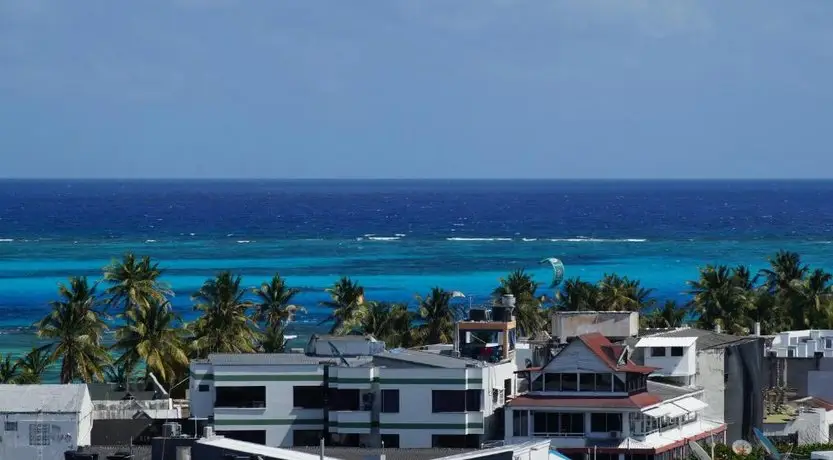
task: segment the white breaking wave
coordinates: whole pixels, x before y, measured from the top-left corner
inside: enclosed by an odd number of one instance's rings
[[[448,241],[459,241],[476,242],[483,241],[481,242],[494,241],[513,241],[513,238],[497,237],[492,238],[478,237],[473,237],[469,238],[465,237],[450,237],[445,239]]]
[[[250,243],[253,241],[249,240],[237,240],[237,243],[240,244],[245,244]]]
[[[147,243],[154,243],[158,241],[154,239],[153,239],[148,239],[144,242]]]
[[[401,237],[397,236],[388,237],[378,236],[374,236],[370,237],[367,237],[368,240],[377,241],[396,241],[401,239]]]
[[[0,238],[0,242],[14,242],[14,239],[8,238]]]
[[[522,241],[526,242],[530,242],[537,241],[537,238],[522,238]]]

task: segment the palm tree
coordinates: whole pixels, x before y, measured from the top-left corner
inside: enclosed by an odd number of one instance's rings
[[[623,278],[616,274],[605,274],[598,284],[599,300],[600,304],[605,311],[633,311],[636,307],[634,299],[631,296],[632,292],[628,285],[628,278]]]
[[[105,383],[112,383],[120,385],[122,388],[126,388],[136,381],[134,374],[135,370],[135,364],[122,361],[110,365],[105,368],[104,379]]]
[[[282,327],[291,321],[297,312],[307,312],[304,308],[293,305],[292,300],[301,290],[293,287],[288,287],[285,281],[279,274],[275,274],[270,281],[262,284],[259,288],[255,288],[253,291],[257,297],[255,320],[259,322],[265,322],[268,327],[274,329]]]
[[[359,327],[362,322],[367,310],[364,299],[364,288],[346,276],[345,276],[325,291],[330,295],[331,300],[322,302],[321,305],[332,309],[332,314],[321,323],[333,322],[330,332],[330,334],[346,334],[352,332],[355,328]]]
[[[3,357],[0,361],[0,384],[11,384],[18,383],[19,375],[19,361],[13,359],[12,354],[10,353],[1,356]]]
[[[60,379],[61,383],[70,383],[77,380],[87,382],[103,379],[103,368],[110,362],[110,358],[101,342],[107,327],[98,309],[99,303],[95,290],[97,286],[88,284],[86,277],[74,277],[69,279],[69,286],[59,284],[59,300],[51,303],[52,309],[36,326],[40,337],[52,340],[52,352],[49,360],[56,361],[61,359]]]
[[[20,375],[18,379],[18,383],[33,384],[38,384],[42,383],[42,379],[49,366],[52,364],[51,357],[50,345],[48,345],[34,348],[18,361],[20,371]]]
[[[709,265],[700,270],[700,276],[698,280],[688,282],[690,289],[689,293],[693,295],[692,305],[699,315],[698,326],[709,330],[719,324],[727,333],[745,334],[748,323],[747,311],[751,309],[753,304],[752,293],[746,289],[746,285],[738,280],[743,281],[743,275],[738,276],[734,270],[722,265],[717,266]]]
[[[210,353],[253,353],[258,340],[256,325],[248,313],[254,304],[245,297],[248,291],[241,287],[241,277],[226,271],[207,281],[191,298],[197,303],[194,308],[202,314],[189,326],[193,339],[191,343],[195,355],[200,358],[205,358]]]
[[[773,294],[790,292],[793,286],[795,281],[802,281],[809,272],[809,267],[801,262],[800,255],[794,252],[779,250],[774,257],[769,260],[770,268],[760,270],[759,275],[764,278],[764,286],[769,293]]]
[[[104,270],[103,281],[109,285],[105,292],[110,306],[120,305],[123,313],[136,308],[148,308],[153,305],[165,302],[173,293],[168,286],[161,282],[160,278],[163,272],[149,256],[138,258],[132,253],[126,253],[120,261],[114,259]]]
[[[648,314],[643,316],[643,327],[650,328],[673,328],[682,326],[688,310],[679,306],[675,300],[667,300],[664,304],[662,308],[656,308]]]
[[[555,305],[557,309],[568,311],[597,311],[603,309],[599,299],[600,295],[599,290],[596,285],[583,281],[578,278],[565,280],[560,291],[556,293]]]
[[[385,342],[385,345],[392,348],[405,346],[409,346],[412,341],[410,326],[412,319],[412,315],[404,304],[393,304],[385,302],[371,301],[367,303],[367,311],[361,322],[361,330],[365,333]]]
[[[830,285],[833,275],[821,269],[815,269],[806,279],[794,282],[792,288],[795,294],[791,303],[793,309],[790,313],[794,328],[829,327],[833,314],[833,290]]]
[[[127,321],[125,325],[116,331],[116,342],[112,348],[123,352],[115,364],[122,364],[129,368],[142,361],[145,365],[146,373],[152,373],[162,382],[172,384],[175,375],[188,366],[188,358],[180,332],[179,319],[172,310],[169,302],[148,305],[142,308],[128,310],[125,314]]]
[[[523,335],[530,335],[542,330],[546,327],[547,320],[545,312],[541,308],[544,299],[538,297],[536,292],[540,284],[534,281],[533,276],[527,273],[522,269],[513,270],[506,278],[500,278],[500,284],[492,293],[493,299],[497,304],[504,295],[513,295],[516,302],[514,314],[519,333]]]
[[[286,350],[286,344],[285,327],[281,326],[280,327],[274,328],[270,327],[261,335],[258,346],[258,351],[265,353],[284,353]]]
[[[453,340],[454,328],[454,324],[461,312],[456,308],[451,305],[452,292],[444,290],[439,287],[434,287],[426,297],[417,296],[417,300],[419,305],[419,314],[424,322],[420,327],[420,335],[425,339],[425,343],[431,344],[442,343],[451,343]]]

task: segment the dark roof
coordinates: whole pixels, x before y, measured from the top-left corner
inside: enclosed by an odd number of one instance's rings
[[[410,365],[439,368],[445,368],[462,369],[476,367],[484,367],[488,364],[480,361],[468,358],[450,356],[432,352],[406,349],[394,349],[382,352],[373,356],[373,363],[376,365],[384,365],[386,360],[398,361]]]
[[[713,331],[693,328],[684,327],[682,328],[675,328],[653,329],[640,330],[638,337],[625,339],[624,344],[632,348],[642,338],[651,336],[674,337],[696,337],[696,347],[697,351],[709,349],[714,349],[723,348],[746,342],[746,341],[759,339],[761,337],[747,336],[738,336],[729,334],[719,333]]]
[[[386,448],[383,453],[385,454],[386,460],[430,460],[453,455],[458,455],[475,451],[478,449],[427,448],[410,449],[406,448]],[[344,460],[365,460],[368,456],[382,454],[382,449],[370,448],[338,447],[327,447],[325,450],[325,456],[338,458]],[[294,447],[290,450],[306,453],[319,455],[320,451],[319,447]]]
[[[647,391],[652,394],[654,394],[664,400],[674,399],[689,394],[696,393],[703,390],[700,388],[690,388],[677,386],[649,380],[647,383]]]
[[[229,365],[317,365],[325,363],[332,363],[340,365],[342,360],[337,356],[317,356],[297,353],[218,353],[216,354],[210,354],[207,361],[216,366]],[[347,357],[346,360],[352,365],[359,365],[369,361],[370,357]]]
[[[127,388],[123,388],[119,384],[107,383],[88,383],[87,387],[90,393],[90,396],[93,401],[102,401],[106,400],[113,401],[134,399],[139,400],[153,400],[156,396],[156,392],[146,390],[146,385],[131,385]]]
[[[128,445],[132,442],[135,443],[149,443],[151,438],[161,434],[161,424],[148,419],[99,419],[93,421],[91,433],[91,445]]]
[[[90,453],[94,453],[98,454],[100,460],[104,460],[109,456],[121,452],[132,452],[133,456],[133,460],[152,460],[152,453],[151,446],[147,445],[142,446],[116,445],[114,446],[87,446],[79,448],[78,452]]]
[[[619,359],[624,351],[624,347],[620,345],[614,345],[601,333],[596,332],[579,336],[580,340],[613,371],[622,372],[632,372],[646,374],[654,372],[656,368],[638,365],[634,363],[629,359],[624,362],[624,364],[619,364]]]
[[[663,400],[660,396],[647,392],[624,396],[601,397],[573,396],[525,395],[514,398],[507,404],[511,407],[558,407],[581,408],[609,408],[622,409],[635,408],[633,409],[648,407],[659,403]]]

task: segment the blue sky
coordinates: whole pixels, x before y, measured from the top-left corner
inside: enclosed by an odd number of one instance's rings
[[[80,1],[2,0],[0,8],[0,177],[340,177],[725,178],[832,177],[833,165],[833,1],[603,0],[258,0]]]

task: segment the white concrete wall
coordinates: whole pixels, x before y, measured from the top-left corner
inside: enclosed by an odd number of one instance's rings
[[[94,406],[88,390],[85,389],[81,405],[81,410],[78,416],[78,430],[76,444],[79,446],[87,446],[91,445],[91,435],[94,418],[93,419]]]
[[[190,378],[188,395],[191,415],[200,418],[205,418],[213,415],[213,408],[215,393],[213,375],[213,367],[210,363],[204,362],[192,362],[190,365]],[[209,385],[209,391],[205,392],[199,392],[199,385]]]
[[[0,435],[2,439],[0,443],[0,459],[20,460],[27,459],[37,459],[41,450],[43,459],[62,459],[64,451],[77,449],[79,438],[85,436],[79,436],[79,414],[20,414],[0,414]],[[30,446],[30,426],[34,424],[49,424],[51,433],[49,440],[49,445],[37,446]],[[5,431],[5,422],[17,422],[17,431]],[[86,444],[80,445],[89,445],[89,433],[86,433]],[[91,416],[86,418],[91,425]]]
[[[796,331],[788,331],[777,334],[771,345],[765,352],[775,351],[777,357],[813,358],[816,352],[821,352],[824,357],[833,357],[833,330],[798,330]]]
[[[651,367],[656,367],[660,369],[656,374],[666,376],[691,376],[695,375],[697,369],[695,344],[693,343],[689,347],[684,347],[683,356],[671,356],[671,349],[674,347],[665,347],[665,356],[658,357],[652,356],[652,350],[658,347],[642,347],[644,354],[644,365]]]
[[[701,414],[709,420],[718,421],[725,421],[725,392],[726,386],[724,380],[724,354],[725,350],[721,349],[712,349],[710,350],[704,350],[697,354],[697,367],[698,371],[695,380],[695,385],[703,388],[704,392],[701,398],[708,406]]]
[[[639,314],[635,312],[554,312],[552,318],[552,337],[567,339],[589,333],[598,332],[607,337],[626,337],[635,336],[639,329]]]

